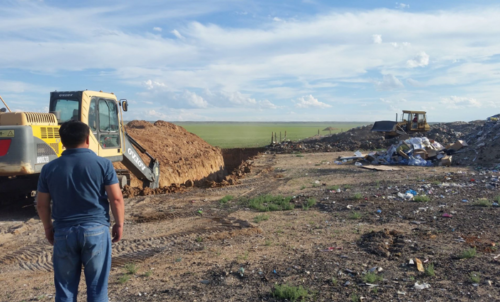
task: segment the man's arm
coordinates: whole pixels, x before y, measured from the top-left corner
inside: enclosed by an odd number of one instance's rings
[[[118,183],[104,186],[107,193],[112,213],[115,220],[115,223],[112,229],[112,234],[113,238],[112,242],[118,242],[122,237],[124,221],[124,202],[122,193]]]
[[[51,209],[50,204],[51,198],[49,193],[37,192],[37,208],[38,214],[43,224],[45,232],[46,237],[50,244],[54,245],[54,234],[52,222],[51,217]]]

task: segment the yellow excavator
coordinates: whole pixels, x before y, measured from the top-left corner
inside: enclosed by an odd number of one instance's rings
[[[424,111],[403,110],[403,113],[401,117],[401,121],[398,121],[398,117],[396,113],[396,121],[379,121],[375,122],[371,130],[373,132],[383,132],[386,138],[392,138],[401,135],[417,133],[424,133],[430,131],[430,127],[426,119],[426,112]]]
[[[44,165],[60,156],[64,150],[59,135],[59,128],[62,123],[72,120],[80,121],[90,126],[90,149],[100,156],[107,158],[113,162],[122,162],[128,170],[117,170],[119,180],[122,187],[130,182],[130,172],[143,181],[144,187],[158,188],[160,175],[159,162],[132,138],[125,131],[122,112],[128,110],[128,102],[124,99],[118,100],[113,93],[109,93],[85,90],[79,91],[50,92],[49,113],[23,112],[12,112],[4,100],[0,97],[5,107],[0,109],[0,196],[33,195],[36,190],[39,175]],[[137,150],[149,156],[151,162],[147,166],[139,155]]]

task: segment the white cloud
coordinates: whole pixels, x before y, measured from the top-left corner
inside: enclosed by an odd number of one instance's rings
[[[178,30],[175,29],[170,32],[179,39],[183,39],[184,38],[180,33]]]
[[[294,101],[293,102],[295,103],[295,107],[300,108],[324,108],[333,107],[330,105],[319,101],[311,95],[307,96],[305,96],[301,97]]]
[[[182,96],[185,101],[190,105],[193,107],[200,108],[204,108],[208,107],[208,102],[206,101],[200,96],[193,92],[188,91],[186,90],[183,94]]]
[[[426,86],[422,83],[416,80],[409,78],[405,81],[411,86],[416,87],[423,87]]]
[[[280,18],[276,17],[275,17],[274,16],[273,21],[278,22],[284,21]]]
[[[410,5],[408,4],[400,3],[396,2],[396,8],[404,9],[409,8],[410,8]]]
[[[419,67],[423,67],[428,65],[429,63],[429,55],[422,51],[414,57],[414,58],[407,61],[407,65],[412,68]]]
[[[154,118],[167,119],[168,117],[168,115],[157,111],[158,110],[151,109],[153,110],[148,110],[147,113],[148,116]]]
[[[448,97],[441,98],[441,101],[439,102],[449,108],[453,108],[455,109],[460,108],[464,108],[481,107],[482,105],[481,103],[474,98],[466,97],[465,97],[452,96]]]
[[[153,30],[156,31],[161,32],[162,30],[162,28],[160,27],[154,27]]]
[[[373,34],[372,36],[372,40],[374,44],[381,44],[382,42],[382,36],[378,34]]]
[[[375,85],[378,90],[393,90],[397,89],[402,88],[404,87],[403,83],[393,75],[391,74],[386,74],[388,75],[384,75],[382,81],[377,81],[376,80]]]

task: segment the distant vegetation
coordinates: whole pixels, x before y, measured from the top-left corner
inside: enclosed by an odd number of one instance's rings
[[[320,130],[320,135],[324,136],[329,135],[329,131],[321,131],[329,126],[337,129],[330,132],[336,133],[360,126],[366,125],[369,123],[351,122],[346,122],[342,123],[338,122],[245,122],[174,122],[174,124],[184,127],[188,131],[197,135],[212,145],[224,148],[255,147],[260,147],[268,145],[271,141],[271,132],[277,132],[277,137],[279,141],[279,132],[284,140],[285,131],[287,131],[287,139],[294,141],[314,136],[318,134],[318,130]]]

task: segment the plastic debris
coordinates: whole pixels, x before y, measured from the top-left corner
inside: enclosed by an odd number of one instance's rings
[[[380,214],[381,212],[382,214],[382,210],[378,209],[377,209],[376,213]]]
[[[400,295],[406,295],[406,292],[402,291],[397,291],[397,294]]]
[[[412,194],[414,196],[418,195],[417,194],[417,192],[413,190],[409,189],[411,190],[406,191],[406,194]]]
[[[363,164],[359,162],[357,162],[356,161],[355,166],[359,167],[364,165]]]
[[[426,283],[421,283],[420,285],[417,281],[414,285],[414,288],[419,290],[426,289],[427,289],[431,287],[430,284]]]
[[[244,275],[245,269],[242,267],[240,267],[240,269],[238,271],[241,277],[245,276]]]
[[[451,214],[445,213],[442,215],[442,217],[447,218],[452,218],[453,216]]]

